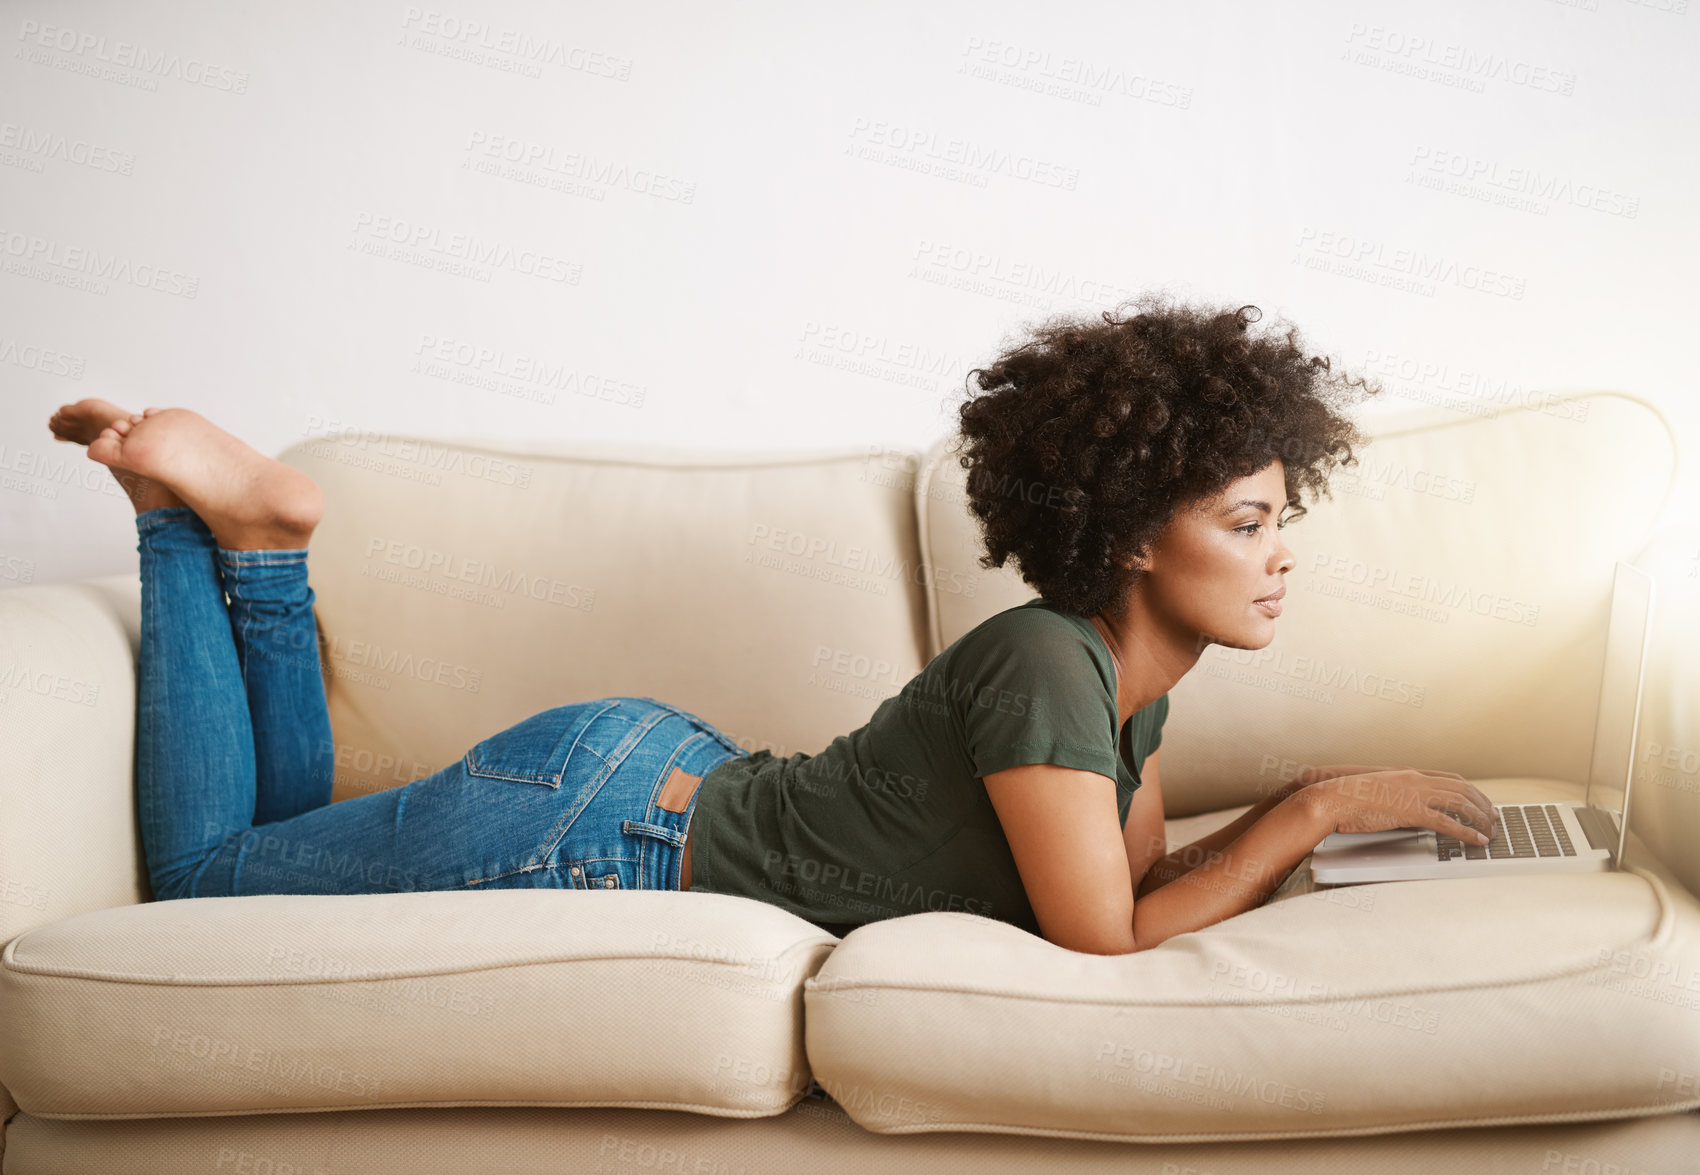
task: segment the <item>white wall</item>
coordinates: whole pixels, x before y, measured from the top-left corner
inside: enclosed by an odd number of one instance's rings
[[[0,565],[5,585],[75,579],[135,568],[133,514],[108,473],[45,430],[54,407],[84,396],[195,408],[267,453],[341,426],[434,436],[554,437],[732,448],[928,442],[948,429],[963,377],[1025,321],[1155,288],[1286,316],[1322,351],[1383,378],[1390,394],[1376,412],[1461,397],[1521,400],[1555,389],[1610,386],[1656,399],[1692,445],[1700,431],[1693,354],[1699,15],[1694,0],[1233,3],[619,3],[105,3],[29,0],[0,5]],[[502,143],[543,157],[520,175],[502,169]],[[395,255],[387,226],[419,235],[414,264]],[[500,255],[452,273],[463,239]],[[566,374],[553,388],[525,373],[536,363]],[[456,381],[494,374],[495,391]]]

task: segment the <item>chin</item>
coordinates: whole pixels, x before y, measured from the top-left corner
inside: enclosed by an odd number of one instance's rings
[[[1200,633],[1198,639],[1201,651],[1211,645],[1217,645],[1226,648],[1244,650],[1260,650],[1270,646],[1276,634],[1275,624],[1272,620],[1265,625],[1252,627],[1230,634]]]

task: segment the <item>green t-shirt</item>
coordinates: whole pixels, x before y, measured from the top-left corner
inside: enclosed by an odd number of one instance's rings
[[[1124,826],[1143,762],[1159,746],[1169,703],[1167,693],[1130,717],[1117,736],[1114,666],[1107,645],[1088,619],[1061,609],[1040,597],[991,616],[934,657],[896,696],[883,700],[867,723],[815,755],[799,752],[781,760],[766,749],[719,764],[702,780],[692,818],[692,889],[751,897],[780,906],[838,936],[863,923],[931,910],[958,910],[1001,920],[1041,933],[982,777],[1016,765],[1043,763],[1093,771],[1116,780],[1119,817]]]

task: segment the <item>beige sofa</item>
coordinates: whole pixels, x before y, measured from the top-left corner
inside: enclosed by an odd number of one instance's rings
[[[1624,872],[1314,888],[1304,864],[1263,907],[1131,957],[1082,956],[976,915],[929,908],[834,938],[770,904],[707,893],[501,891],[149,901],[134,819],[131,763],[138,586],[133,576],[0,592],[0,1097],[4,1172],[669,1172],[1150,1170],[1167,1172],[1694,1171],[1700,1138],[1700,538],[1693,529],[1652,531],[1679,461],[1667,422],[1641,399],[1589,391],[1487,415],[1431,408],[1378,430],[1360,465],[1286,535],[1298,558],[1276,642],[1257,653],[1212,648],[1174,691],[1162,757],[1172,845],[1219,827],[1307,763],[1384,762],[1458,770],[1499,801],[1579,796],[1588,758],[1612,560],[1637,561],[1658,579],[1659,610],[1637,761],[1632,844]],[[1032,593],[1010,569],[984,571],[948,445],[775,454],[427,441],[347,431],[293,445],[283,458],[317,477],[330,504],[311,558],[338,756],[337,797],[398,785],[452,761],[479,739],[547,706],[599,696],[655,696],[704,716],[748,748],[814,752],[860,723],[945,643]]]

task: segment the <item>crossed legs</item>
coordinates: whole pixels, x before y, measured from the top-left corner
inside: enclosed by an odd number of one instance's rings
[[[101,399],[61,407],[49,423],[56,438],[87,445],[90,458],[108,466],[135,504],[142,587],[142,619],[138,683],[136,757],[139,821],[156,898],[191,895],[215,848],[232,843],[239,849],[250,830],[330,804],[334,757],[307,571],[307,544],[323,510],[323,497],[309,476],[264,456],[188,409],[151,409],[135,415]]]

